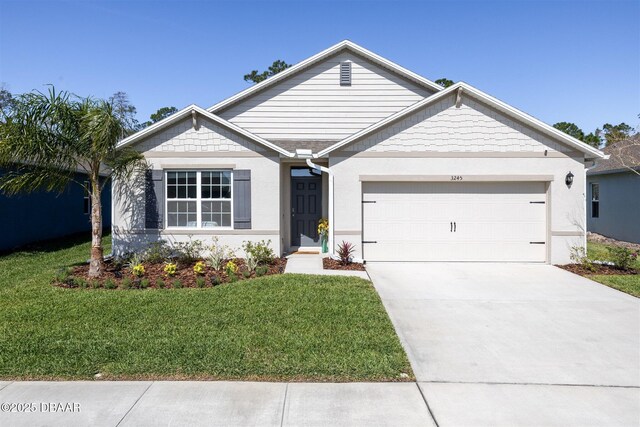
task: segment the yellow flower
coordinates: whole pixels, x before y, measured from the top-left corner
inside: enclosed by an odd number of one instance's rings
[[[323,218],[319,220],[318,227],[318,234],[322,236],[328,234],[328,226],[329,228],[328,220],[325,218]]]
[[[145,272],[145,269],[143,265],[142,264],[138,264],[134,266],[133,265],[132,271],[135,276],[140,277],[144,276]]]
[[[164,268],[164,271],[167,275],[172,276],[176,274],[177,270],[177,265],[174,263],[167,263]]]
[[[206,270],[206,267],[204,262],[203,261],[199,261],[194,265],[193,269],[194,273],[198,275],[204,275]]]
[[[236,274],[238,271],[238,266],[232,261],[228,261],[225,267],[227,274]]]

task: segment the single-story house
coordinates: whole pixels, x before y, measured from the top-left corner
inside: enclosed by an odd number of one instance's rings
[[[640,243],[640,134],[619,142],[602,149],[607,154],[611,156],[607,159],[599,160],[593,168],[587,170],[587,202],[588,206],[587,225],[588,230],[615,239],[629,242]]]
[[[21,194],[10,196],[0,193],[0,221],[1,227],[0,252],[9,251],[31,243],[62,237],[91,230],[90,215],[91,204],[89,195],[82,186],[71,182],[62,193],[52,192],[41,190],[26,194]],[[111,224],[111,187],[108,183],[104,189],[102,196],[103,212],[103,228],[109,228]],[[75,177],[76,181],[80,182],[88,179],[86,174],[78,173]],[[7,169],[0,169],[0,176],[9,172]]]
[[[344,240],[356,244],[357,257],[369,261],[518,261],[556,263],[568,263],[571,247],[585,245],[585,162],[604,157],[603,153],[463,82],[445,88],[351,42],[345,40],[207,109],[192,105],[120,142],[119,147],[136,147],[150,163],[146,176],[114,184],[114,242],[116,254],[158,239],[174,240],[199,239],[205,241],[216,235],[220,242],[238,248],[244,240],[269,240],[278,254],[320,244],[315,226],[321,217],[329,218],[329,250]]]

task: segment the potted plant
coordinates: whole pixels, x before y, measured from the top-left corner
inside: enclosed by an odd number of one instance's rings
[[[319,220],[318,227],[318,233],[320,237],[321,241],[322,249],[322,253],[327,253],[328,251],[328,236],[329,226],[328,221],[326,218],[322,218]]]

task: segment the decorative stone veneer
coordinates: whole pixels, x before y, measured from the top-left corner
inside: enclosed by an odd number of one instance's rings
[[[139,151],[146,152],[220,152],[244,152],[248,151],[265,152],[264,147],[257,145],[199,115],[197,119],[198,128],[194,130],[191,118],[185,119],[139,143],[137,147]]]
[[[345,151],[357,152],[361,151],[378,152],[419,152],[423,151],[442,152],[543,152],[544,150],[566,152],[571,150],[562,144],[557,143],[533,130],[506,117],[502,114],[486,106],[467,97],[463,97],[463,102],[459,109],[455,107],[453,95],[417,112],[406,118],[364,139],[345,148]]]

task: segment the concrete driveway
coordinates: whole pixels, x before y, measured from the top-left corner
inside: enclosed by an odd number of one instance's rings
[[[438,425],[638,425],[640,421],[640,300],[552,266],[531,264],[443,263],[370,263],[367,269],[388,311],[409,356],[420,386]]]

